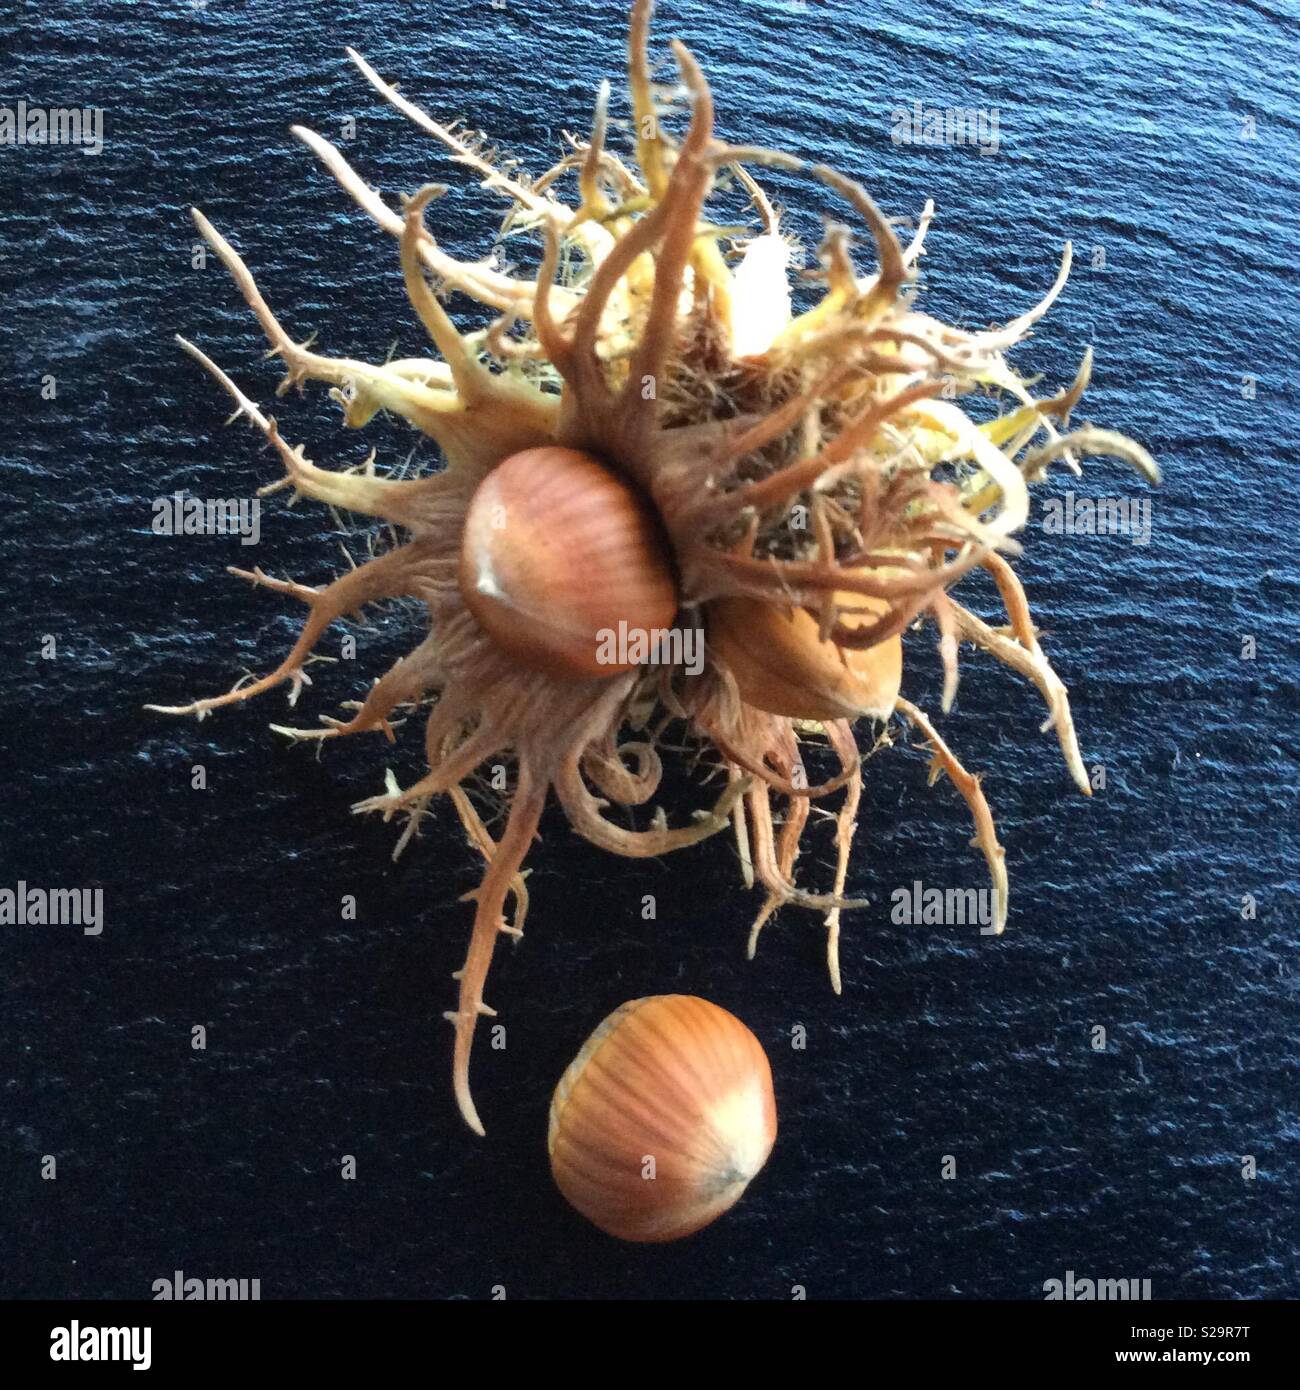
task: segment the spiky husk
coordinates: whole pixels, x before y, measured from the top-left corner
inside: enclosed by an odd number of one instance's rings
[[[365,78],[509,203],[504,232],[541,236],[543,259],[535,281],[450,256],[425,227],[425,208],[445,189],[429,184],[393,211],[318,134],[294,129],[365,211],[396,238],[409,299],[440,356],[374,364],[323,355],[292,339],[264,301],[241,258],[197,210],[196,224],[229,269],[288,371],[280,390],[312,380],[330,384],[348,425],[360,428],[379,410],[395,412],[438,443],[446,468],[407,480],[316,468],[203,352],[183,341],[278,450],[286,475],[274,485],[397,526],[409,539],[319,590],[253,572],[244,577],[305,602],[308,620],[289,656],[267,677],[169,712],[203,714],[289,681],[295,700],[313,647],[328,624],[378,600],[412,595],[428,606],[429,634],[375,684],[350,719],[286,735],[318,740],[391,727],[393,712],[428,705],[425,777],[358,803],[357,810],[410,816],[399,850],[433,796],[447,794],[486,864],[455,1012],[454,1089],[465,1120],[482,1133],[467,1081],[470,1050],[497,935],[520,930],[528,901],[520,870],[551,789],[577,833],[620,856],[657,856],[734,827],[746,882],[767,891],[749,943],[779,906],[790,901],[825,912],[832,983],[839,990],[838,930],[861,783],[861,754],[849,722],[807,726],[747,705],[715,651],[699,676],[658,666],[599,681],[561,682],[519,667],[494,647],[466,610],[456,577],[468,499],[487,472],[516,451],[553,442],[592,453],[654,500],[673,550],[686,614],[706,614],[710,600],[738,594],[815,614],[825,641],[858,648],[893,638],[928,613],[936,620],[946,673],[943,708],[955,695],[959,639],[982,647],[1038,684],[1076,783],[1089,793],[1064,690],[1040,648],[1023,592],[1005,559],[1028,515],[1027,486],[1052,462],[1104,451],[1129,460],[1155,481],[1156,466],[1139,446],[1102,430],[1067,431],[1070,413],[1089,380],[1090,354],[1066,392],[1036,400],[1003,356],[1048,309],[1069,274],[1068,246],[1056,281],[1038,306],[996,331],[965,333],[916,311],[909,292],[932,212],[928,205],[906,249],[864,188],[828,168],[715,138],[710,90],[687,49],[672,45],[689,106],[688,130],[677,144],[647,56],[650,0],[636,0],[631,19],[628,69],[636,170],[606,147],[608,86],[601,86],[591,135],[535,181],[495,162],[481,139],[435,122],[350,51]],[[789,311],[788,250],[776,213],[745,165],[802,170],[842,199],[870,234],[879,264],[865,276],[853,265],[849,227],[831,223],[820,248],[820,301],[796,317]],[[648,829],[629,831],[604,815],[607,804],[647,805],[660,787],[660,739],[675,720],[723,773],[719,796],[673,828],[659,812]],[[917,707],[900,698],[896,707],[933,749],[933,778],[945,771],[968,802],[996,890],[998,930],[1007,917],[1004,858],[983,793]],[[832,891],[811,895],[792,876],[811,800],[840,791]],[[463,786],[480,763],[506,755],[517,769],[505,830],[495,842]],[[704,218],[706,198],[729,172],[748,190],[764,226],[744,244]],[[1008,626],[991,628],[949,596],[951,585],[974,566],[991,570],[1007,606]],[[826,740],[841,765],[831,780],[809,787],[799,747],[807,738]],[[457,330],[442,303],[463,295],[500,315],[477,333]],[[972,390],[1004,395],[1011,408],[977,426],[955,402]],[[884,602],[870,624],[842,607],[856,593]],[[561,202],[555,189],[569,176],[577,181],[577,204]],[[772,798],[785,799],[778,833]]]

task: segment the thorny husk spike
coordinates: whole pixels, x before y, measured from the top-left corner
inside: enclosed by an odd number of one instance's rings
[[[679,137],[676,97],[655,86],[649,41],[652,0],[633,0],[626,61],[634,130],[629,162],[610,149],[609,87],[597,89],[590,140],[569,137],[559,162],[533,180],[474,133],[434,119],[350,48],[347,54],[369,84],[508,206],[494,239],[532,234],[542,243],[540,270],[531,280],[446,251],[425,221],[444,185],[427,183],[392,207],[328,141],[301,125],[292,129],[361,210],[394,239],[413,318],[438,354],[373,363],[328,354],[288,334],[232,245],[196,210],[193,220],[229,271],[286,370],[279,392],[321,381],[356,429],[387,410],[435,441],[444,466],[422,477],[379,476],[369,460],[342,472],[318,467],[194,344],[179,340],[277,454],[284,476],[268,485],[401,530],[393,545],[320,588],[238,569],[236,575],[306,606],[306,622],[290,653],[269,675],[165,712],[204,715],[284,684],[294,704],[325,628],[376,600],[418,599],[430,627],[340,720],[323,715],[318,729],[275,728],[298,744],[374,731],[392,743],[411,718],[425,714],[424,772],[403,789],[393,773],[354,809],[403,820],[393,857],[408,845],[435,796],[448,795],[470,844],[485,862],[454,1013],[453,1093],[468,1125],[484,1132],[468,1084],[470,1053],[497,936],[520,934],[529,902],[523,866],[551,790],[576,833],[621,856],[661,855],[733,829],[743,879],[765,893],[748,944],[786,903],[824,913],[828,973],[840,992],[840,913],[850,907],[850,856],[862,790],[862,758],[848,722],[805,723],[747,704],[723,658],[706,643],[702,670],[666,663],[603,679],[560,680],[508,658],[469,613],[457,579],[466,512],[480,482],[509,456],[550,445],[584,452],[634,486],[659,518],[686,620],[707,629],[713,600],[746,597],[785,613],[802,607],[841,653],[892,641],[925,617],[938,626],[945,712],[957,698],[960,642],[971,642],[1039,687],[1075,784],[1090,792],[1064,689],[1042,650],[1024,592],[1008,562],[1028,518],[1028,488],[1057,460],[1077,472],[1082,456],[1109,453],[1158,482],[1158,467],[1138,444],[1108,430],[1069,424],[1093,369],[1090,349],[1068,388],[1039,400],[1004,357],[1042,318],[1067,282],[1070,247],[1043,299],[996,330],[967,333],[914,310],[911,293],[935,206],[927,201],[906,249],[866,188],[827,166],[715,135],[712,92],[687,48],[671,47],[689,110]],[[858,270],[853,226],[828,221],[818,268],[804,279],[821,297],[796,315],[779,212],[748,171],[753,164],[808,178],[846,203],[875,253],[875,269]],[[984,793],[918,706],[899,697],[894,711],[913,724],[969,807],[995,889],[997,931],[1008,914],[1005,858]],[[681,749],[720,781],[710,808],[672,819],[655,806],[667,751]],[[794,874],[807,827],[834,823],[834,878],[828,893],[800,888]],[[508,759],[515,777],[499,836],[477,806],[476,771],[489,759]],[[974,567],[992,574],[1008,621],[993,627],[948,593]],[[750,236],[732,208],[706,213],[720,171],[761,226]],[[734,288],[740,268],[763,334],[739,333]],[[996,394],[1002,413],[977,425],[957,402],[974,392]],[[804,763],[824,742],[840,770],[810,779]],[[641,806],[641,827],[614,819]],[[833,817],[819,803],[842,791]]]

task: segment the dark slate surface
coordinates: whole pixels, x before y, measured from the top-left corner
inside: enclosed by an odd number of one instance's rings
[[[944,733],[986,780],[1007,848],[1014,900],[1006,937],[889,924],[888,893],[899,884],[982,885],[963,807],[904,740],[872,763],[853,886],[876,902],[845,925],[843,998],[829,993],[816,921],[787,912],[745,963],[748,900],[722,840],[663,862],[624,864],[586,847],[553,815],[534,864],[530,935],[500,958],[488,993],[509,1029],[506,1052],[478,1049],[475,1086],[490,1138],[471,1137],[452,1108],[446,1024],[477,868],[445,809],[395,869],[391,828],[347,814],[389,766],[410,777],[417,749],[360,742],[316,759],[269,733],[283,696],[196,725],[143,714],[141,704],[222,690],[245,668],[264,671],[291,636],[292,613],[222,573],[248,560],[317,583],[341,564],[331,520],[317,508],[266,507],[261,545],[151,535],[151,499],[173,491],[245,497],[276,469],[251,432],[220,429],[228,404],[170,342],[189,332],[266,402],[278,373],[220,267],[192,270],[187,204],[198,201],[241,248],[292,330],[359,357],[422,352],[393,251],[286,132],[299,119],[334,137],[356,116],[349,155],[389,195],[439,176],[458,191],[436,211],[449,246],[476,255],[489,248],[491,203],[365,87],[341,53],[352,42],[439,115],[469,115],[540,169],[621,59],[621,17],[611,4],[129,4],[15,5],[0,22],[0,102],[105,107],[106,150],[1,148],[6,426],[0,441],[5,632],[3,885],[102,886],[108,925],[97,940],[55,927],[3,928],[3,1288],[6,1294],[145,1297],[161,1275],[260,1277],[264,1296],[607,1296],[867,1297],[1037,1297],[1053,1276],[1150,1277],[1157,1296],[1297,1295],[1296,597],[1296,103],[1279,58],[1298,36],[1282,5],[1042,4],[917,12],[913,5],[667,4],[658,35],[687,37],[714,80],[724,133],[826,157],[867,180],[891,214],[937,199],[924,305],[970,325],[1022,311],[1051,279],[1060,242],[1074,238],[1081,268],[1020,362],[1062,382],[1089,340],[1099,363],[1085,415],[1143,438],[1166,468],[1150,543],[1029,531],[1021,569],[1106,792],[1087,802],[1072,791],[1032,690],[974,658]],[[543,1146],[549,1090],[590,1027],[621,1000],[666,990],[701,993],[745,1017],[771,1051],[783,1129],[770,1166],[727,1220],[672,1249],[622,1248],[584,1226],[551,1188]],[[345,436],[320,390],[276,407],[288,433],[328,466],[405,458],[415,440],[393,423]],[[892,147],[887,111],[909,102],[1000,108],[1001,153]],[[359,662],[319,668],[303,721],[355,695],[409,640],[410,618],[389,611],[359,632]],[[905,693],[938,704],[932,634],[911,637]],[[1140,494],[1134,480],[1104,461],[1065,492]],[[821,195],[776,181],[800,231],[816,236]],[[356,894],[360,920],[340,922],[341,895]],[[803,867],[825,873],[826,831]],[[639,920],[644,893],[658,894],[658,921]],[[58,1181],[40,1181],[41,1155],[58,1157]],[[356,1155],[358,1180],[340,1181],[340,1155]]]

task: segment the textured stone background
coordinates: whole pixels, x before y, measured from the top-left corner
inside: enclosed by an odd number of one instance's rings
[[[142,713],[141,705],[214,692],[279,658],[297,615],[223,574],[230,562],[322,583],[343,563],[329,516],[271,500],[255,552],[228,538],[164,539],[150,534],[151,499],[182,488],[203,497],[248,496],[277,466],[170,338],[190,333],[264,403],[279,374],[220,266],[192,270],[188,204],[197,201],[241,249],[291,330],[358,357],[423,352],[389,240],[373,229],[286,131],[300,119],[334,139],[354,116],[353,163],[391,198],[433,176],[454,184],[435,225],[454,251],[488,252],[493,202],[367,89],[341,52],[351,42],[437,115],[467,115],[540,170],[622,60],[622,14],[607,0],[490,4],[91,3],[11,6],[0,26],[0,102],[105,107],[106,150],[0,148],[3,374],[9,391],[1,449],[5,786],[0,883],[104,887],[106,930],[7,926],[0,934],[4,1293],[144,1297],[158,1276],[260,1277],[264,1296],[627,1296],[988,1296],[1036,1298],[1052,1276],[1150,1277],[1157,1296],[1300,1295],[1297,1261],[1296,606],[1296,100],[1278,55],[1295,49],[1296,23],[1277,6],[993,4],[976,13],[888,4],[668,3],[656,32],[686,37],[714,80],[722,133],[824,157],[866,180],[889,212],[906,216],[936,197],[922,305],[971,326],[1023,311],[1050,281],[1065,238],[1082,253],[1072,284],[1018,361],[1062,383],[1088,341],[1099,360],[1084,416],[1142,438],[1165,465],[1151,544],[1029,531],[1020,568],[1106,792],[1087,802],[1072,791],[1033,690],[973,656],[944,735],[985,778],[1008,853],[1013,909],[1005,938],[888,922],[889,891],[901,884],[984,885],[962,804],[903,737],[871,763],[853,886],[875,902],[845,924],[843,998],[829,992],[816,920],[787,911],[745,963],[749,899],[722,839],[663,862],[624,864],[586,847],[553,815],[534,859],[528,939],[501,952],[488,992],[509,1032],[504,1053],[478,1047],[474,1079],[489,1140],[468,1134],[451,1103],[447,1024],[477,868],[447,810],[396,868],[392,828],[347,814],[389,766],[411,778],[419,741],[288,750],[265,726],[287,716],[281,693],[199,725]],[[543,1148],[549,1090],[591,1026],[623,999],[669,990],[703,994],[747,1019],[772,1056],[783,1130],[769,1167],[726,1221],[671,1249],[622,1248],[586,1227],[552,1190]],[[286,432],[326,466],[433,456],[392,422],[347,436],[320,389],[275,406]],[[891,146],[888,108],[912,102],[1000,108],[1001,154]],[[319,667],[297,715],[306,724],[355,695],[410,641],[411,616],[389,610],[358,631],[359,661]],[[938,705],[932,631],[911,635],[905,694]],[[1141,495],[1119,464],[1097,462],[1083,482],[1056,474],[1049,492]],[[794,228],[815,241],[823,194],[776,179]],[[805,880],[826,881],[827,830],[802,861]],[[58,1156],[58,1182],[39,1181],[40,1155]],[[360,920],[340,922],[341,895],[357,895]],[[640,921],[642,894],[658,895],[658,921]],[[192,1024],[208,1026],[208,1051],[190,1051]]]

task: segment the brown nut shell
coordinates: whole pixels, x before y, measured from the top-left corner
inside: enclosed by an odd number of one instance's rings
[[[659,631],[672,625],[678,606],[677,585],[656,516],[632,488],[596,458],[569,448],[546,446],[521,451],[504,460],[486,476],[471,498],[464,526],[459,571],[460,591],[473,616],[498,646],[525,665],[564,678],[612,677],[634,666],[609,658],[619,650],[604,634]]]
[[[553,1176],[568,1201],[603,1231],[628,1241],[661,1242],[692,1234],[732,1207],[764,1164],[775,1140],[777,1121],[770,1066],[760,1043],[748,1027],[726,1010],[695,996],[665,995],[632,1000],[610,1014],[592,1034],[558,1084],[551,1104],[548,1145]]]
[[[782,609],[762,600],[744,597],[729,597],[713,601],[708,608],[708,641],[734,678],[741,698],[753,707],[791,718],[820,721],[867,716],[883,720],[893,712],[901,684],[902,644],[897,634],[867,649],[842,648],[821,639],[818,621],[806,609]],[[861,623],[886,610],[883,601],[851,593],[836,593],[835,600],[849,609],[867,610]]]

